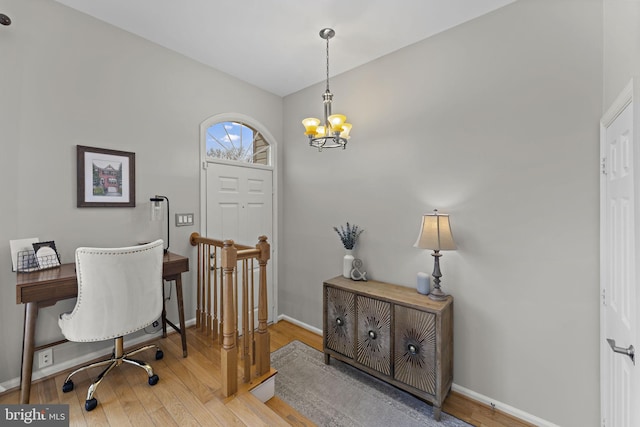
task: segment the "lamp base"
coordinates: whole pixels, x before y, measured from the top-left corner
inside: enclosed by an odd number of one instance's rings
[[[442,301],[446,299],[447,295],[441,290],[440,285],[440,279],[442,276],[439,265],[439,259],[442,255],[440,254],[439,250],[434,250],[434,252],[432,255],[434,258],[434,270],[432,274],[434,279],[433,288],[429,294],[428,297],[433,300],[438,301]]]
[[[428,295],[429,298],[436,301],[442,301],[447,299],[448,295],[443,292],[440,288],[434,288]]]

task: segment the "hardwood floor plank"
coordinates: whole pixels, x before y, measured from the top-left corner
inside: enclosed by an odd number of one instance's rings
[[[142,393],[136,393],[131,384],[132,382],[142,384],[146,387],[151,387],[148,383],[148,376],[145,370],[128,364],[124,364],[116,368],[107,376],[103,382],[109,382],[110,387],[114,392],[124,412],[128,417],[129,421],[132,426],[151,425],[152,422],[140,397],[149,393],[151,390],[146,390]],[[131,383],[128,379],[132,379]]]
[[[134,375],[125,375],[124,377],[130,388],[129,390],[134,394],[140,403],[141,406],[150,418],[153,419],[152,414],[164,407],[160,401],[150,388],[146,375],[143,371]],[[154,371],[154,374],[160,375],[162,382],[162,374],[154,359],[149,358],[148,354],[144,354],[145,360],[150,363]]]
[[[113,426],[118,425],[125,427],[132,426],[125,408],[121,405],[121,400],[127,392],[126,390],[119,391],[113,388],[114,381],[121,371],[120,368],[126,367],[117,367],[110,372],[101,382],[94,395],[98,402],[97,408],[87,413],[86,414],[87,421],[90,426],[94,425],[88,418],[103,411],[109,424]],[[86,398],[86,387],[78,390],[79,393]]]
[[[170,357],[166,357],[164,361],[171,371],[178,376],[187,387],[191,393],[197,396],[200,402],[205,403],[214,398],[217,392],[221,387],[219,379],[219,366],[212,364],[210,359],[201,354],[194,352],[186,358],[182,358],[182,350],[181,346],[170,340],[166,340],[163,344],[165,354],[169,353]]]
[[[153,411],[147,413],[148,414],[153,423],[152,426],[160,426],[165,427],[178,426],[178,425],[173,418],[163,406]]]
[[[247,426],[256,427],[270,427],[266,423],[262,421],[258,415],[249,410],[237,399],[231,399],[224,405],[228,408]]]
[[[245,423],[229,408],[220,400],[216,399],[208,402],[205,405],[207,409],[216,419],[220,424],[226,427],[244,427]]]
[[[87,421],[85,417],[84,404],[86,396],[86,388],[90,383],[89,379],[85,373],[79,373],[75,375],[73,380],[79,382],[74,387],[73,391],[66,393],[62,391],[63,384],[69,372],[65,372],[55,377],[56,390],[60,404],[69,404],[69,418],[71,426],[88,426]],[[100,410],[94,410],[93,413],[87,413],[91,420],[93,425],[102,426],[109,426],[106,416],[101,408]]]
[[[161,379],[157,385],[150,388],[152,392],[159,400],[175,422],[177,424],[181,426],[197,426],[199,424],[193,416],[180,400],[176,397],[172,388],[173,382],[171,379],[171,375],[167,375],[167,372],[162,372],[163,376],[168,377],[163,380]],[[164,363],[164,359],[154,363],[158,366],[162,366]]]
[[[288,426],[288,424],[282,419],[275,417],[276,414],[251,394],[250,393],[246,393],[229,400],[226,404],[245,425],[253,427],[267,427]],[[271,415],[266,411],[269,411],[272,415]]]
[[[243,406],[247,407],[264,421],[265,421],[268,426],[273,427],[289,427],[288,423],[280,417],[267,406],[252,394],[250,393],[245,393],[238,396],[237,400],[241,402]]]
[[[52,378],[36,383],[33,391],[35,391],[35,398],[36,400],[50,403],[55,404],[59,403],[55,382],[56,381]]]
[[[269,407],[291,426],[296,427],[313,427],[317,426],[314,423],[307,419],[286,403],[277,397],[273,397],[264,403]]]
[[[223,426],[207,410],[205,405],[198,398],[194,398],[193,390],[189,388],[188,384],[184,382],[182,377],[171,370],[163,359],[162,361],[156,361],[156,364],[168,367],[161,370],[162,374],[161,380],[164,386],[170,389],[173,395],[174,399],[178,400],[200,425],[205,426]],[[213,393],[211,393],[211,399],[215,398]]]

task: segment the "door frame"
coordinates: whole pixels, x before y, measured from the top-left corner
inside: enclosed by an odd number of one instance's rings
[[[270,263],[272,270],[272,285],[273,295],[268,305],[273,307],[272,321],[277,324],[278,318],[278,243],[278,210],[279,190],[278,186],[279,178],[277,163],[278,153],[276,140],[264,125],[251,117],[240,113],[221,113],[205,119],[200,125],[200,232],[202,236],[216,238],[216,236],[206,236],[207,224],[207,176],[206,172],[209,163],[216,163],[239,167],[244,167],[260,169],[270,169],[272,173],[272,226],[273,236],[267,236],[271,249]],[[262,134],[270,146],[270,166],[246,164],[218,159],[214,161],[206,159],[206,132],[211,125],[226,121],[238,121],[251,126]],[[238,242],[244,244],[249,244],[252,242]]]
[[[609,411],[607,407],[608,398],[606,385],[610,380],[607,375],[608,370],[605,362],[611,350],[606,340],[605,308],[607,299],[607,290],[605,284],[607,279],[605,266],[608,258],[606,252],[608,250],[605,219],[607,207],[605,198],[607,181],[605,175],[607,168],[607,148],[606,136],[607,130],[620,114],[632,102],[634,106],[632,117],[632,122],[634,126],[632,144],[634,163],[634,180],[639,181],[634,183],[634,209],[637,215],[640,211],[640,151],[640,129],[635,128],[640,124],[640,94],[636,79],[632,78],[622,91],[603,115],[600,121],[600,285],[599,289],[600,325],[599,339],[600,343],[600,413],[601,423],[605,421],[605,416]],[[634,243],[637,249],[636,255],[640,255],[640,224],[638,220],[634,219],[637,225],[635,229]],[[636,307],[640,307],[640,289],[636,290]],[[639,342],[640,333],[636,332],[635,342]],[[637,263],[636,268],[636,277],[640,278],[638,271],[639,267]],[[640,331],[640,325],[636,325],[636,330]]]

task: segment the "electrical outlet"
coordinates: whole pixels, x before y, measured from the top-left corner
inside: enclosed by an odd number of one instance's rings
[[[38,353],[39,368],[43,368],[49,366],[53,364],[53,355],[51,347],[41,351]]]

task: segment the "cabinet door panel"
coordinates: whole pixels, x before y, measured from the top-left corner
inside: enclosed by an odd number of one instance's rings
[[[357,316],[358,320],[357,335],[357,361],[362,364],[386,375],[391,375],[390,351],[390,334],[391,312],[391,305],[390,303],[362,296],[357,296]]]
[[[395,379],[432,395],[436,395],[436,314],[420,311],[395,304],[394,309],[395,316],[394,353],[395,370],[394,375]]]
[[[331,287],[325,287],[327,316],[325,328],[326,334],[326,347],[350,358],[354,358],[356,317],[355,319],[355,294]]]

